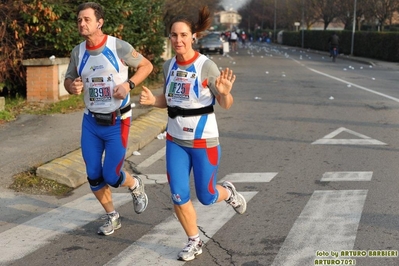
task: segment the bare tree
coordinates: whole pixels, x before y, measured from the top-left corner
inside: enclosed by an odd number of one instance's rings
[[[340,11],[338,15],[338,19],[344,24],[344,28],[346,29],[350,29],[350,26],[353,25],[353,21],[354,5],[354,1],[340,0],[338,0],[338,4],[339,8]]]
[[[337,0],[337,5],[339,9],[339,12],[337,17],[344,25],[344,29],[348,30],[352,29],[353,24],[354,6],[354,0]],[[356,5],[356,25],[358,25],[358,30],[360,30],[361,22],[364,21],[365,13],[365,0],[356,0],[357,4]]]
[[[287,13],[286,8],[292,5],[285,0],[260,0],[249,0],[244,6],[239,9],[239,12],[242,17],[240,27],[249,31],[252,31],[259,27],[263,29],[270,29],[274,28],[274,23],[276,23],[277,28],[281,28],[290,23],[286,15]],[[275,22],[275,11],[277,15]]]
[[[384,29],[384,25],[387,25],[391,20],[393,16],[394,12],[399,10],[399,0],[364,0],[366,5],[366,11],[369,15],[370,16],[376,19],[378,23],[382,30]]]
[[[316,23],[319,19],[318,12],[314,12],[313,4],[312,0],[294,0],[289,3],[292,11],[292,17],[291,22],[300,21],[304,24],[306,29],[310,29],[312,25]]]
[[[242,17],[241,23],[240,23],[239,27],[246,30],[246,31],[251,32],[255,29],[256,25],[260,25],[262,27],[269,27],[269,25],[273,25],[273,20],[270,15],[271,12],[273,12],[268,2],[272,2],[269,0],[261,0],[263,1],[250,0],[243,6],[239,10],[239,12]]]
[[[323,21],[324,25],[324,30],[326,30],[328,26],[339,14],[339,8],[335,0],[311,0],[311,6],[312,10],[314,13],[316,18]]]

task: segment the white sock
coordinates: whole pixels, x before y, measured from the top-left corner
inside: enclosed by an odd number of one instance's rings
[[[196,244],[199,243],[200,239],[199,234],[195,234],[197,235],[191,236],[188,237],[190,241],[191,240],[195,241]]]
[[[230,199],[232,195],[232,191],[228,188],[224,188],[227,190],[228,195],[227,200],[229,200]]]
[[[114,210],[112,211],[106,214],[111,215],[119,214],[115,211],[117,210]]]
[[[137,178],[133,177],[133,178],[135,181],[135,185],[131,187],[130,186],[130,190],[134,190],[138,185],[139,180],[138,182]]]

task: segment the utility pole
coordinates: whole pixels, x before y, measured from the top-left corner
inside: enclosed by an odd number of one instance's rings
[[[301,22],[302,26],[301,24],[302,28],[302,48],[304,48],[304,26],[305,22],[304,15],[304,1],[306,0],[302,0],[302,24]]]
[[[353,57],[354,43],[354,39],[356,24],[356,12],[357,0],[354,0],[354,7],[353,24],[352,34],[351,49],[351,54]]]
[[[275,0],[274,9],[274,35],[273,33],[274,37],[274,41],[275,43],[277,39],[276,32],[276,25],[277,11],[277,7],[276,9],[277,4],[277,0]]]

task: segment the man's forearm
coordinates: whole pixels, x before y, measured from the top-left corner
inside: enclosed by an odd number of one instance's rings
[[[138,67],[136,71],[132,77],[131,78],[132,81],[137,85],[143,82],[151,73],[153,69],[153,64],[152,66],[151,62],[146,59],[145,60],[146,62]]]
[[[72,80],[68,78],[64,80],[64,87],[66,91],[70,94],[71,94],[70,90],[69,89],[73,81],[74,80]]]

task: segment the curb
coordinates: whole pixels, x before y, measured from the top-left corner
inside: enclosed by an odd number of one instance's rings
[[[73,188],[76,188],[87,182],[86,168],[81,154],[81,150],[80,148],[59,158],[53,160],[37,168],[36,175],[39,177],[50,179]],[[167,110],[165,109],[154,108],[147,113],[138,117],[132,121],[129,134],[128,147],[126,151],[126,156],[130,156],[133,152],[141,149],[155,139],[158,135],[166,130],[167,118]]]

